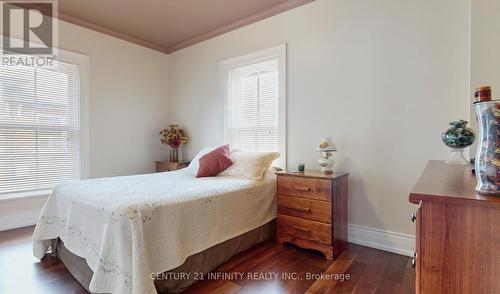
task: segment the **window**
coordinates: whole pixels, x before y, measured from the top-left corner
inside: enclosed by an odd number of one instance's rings
[[[278,151],[281,156],[274,164],[284,168],[286,164],[285,113],[285,45],[282,45],[257,52],[222,62],[222,75],[225,99],[224,132],[224,141],[231,144],[232,148],[240,149],[246,151]]]
[[[26,194],[30,192],[51,190],[54,186],[66,180],[79,179],[82,175],[82,165],[80,147],[80,64],[59,61],[56,67],[46,68],[39,68],[24,66],[12,66],[0,64],[0,198],[15,195]]]

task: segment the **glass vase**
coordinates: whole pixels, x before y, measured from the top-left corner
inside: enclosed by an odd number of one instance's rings
[[[178,162],[178,148],[171,148],[170,151],[170,162],[178,163],[176,162]]]
[[[465,158],[463,154],[464,149],[469,146],[473,144],[475,138],[475,134],[472,129],[467,127],[467,121],[463,120],[459,120],[457,121],[453,121],[449,123],[450,127],[446,131],[442,133],[442,140],[445,145],[450,148],[451,152],[450,158],[445,162],[446,164],[459,165],[468,165],[470,164]]]
[[[479,125],[479,139],[475,162],[475,171],[477,180],[476,191],[483,194],[500,196],[500,99],[491,101],[475,102],[474,107]]]

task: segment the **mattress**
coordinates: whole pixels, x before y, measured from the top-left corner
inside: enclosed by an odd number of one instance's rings
[[[179,171],[142,175],[94,179],[69,182],[56,187],[44,206],[33,235],[35,256],[40,258],[53,248],[51,240],[59,238],[68,250],[84,259],[93,273],[88,290],[97,293],[157,293],[150,273],[168,271],[182,265],[188,257],[264,225],[275,218],[275,177],[269,172],[263,181],[225,177],[195,178],[196,170],[184,169]]]

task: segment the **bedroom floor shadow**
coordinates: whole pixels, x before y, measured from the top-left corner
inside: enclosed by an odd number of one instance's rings
[[[187,289],[184,293],[211,293],[224,294],[235,293],[276,294],[289,293],[293,294],[310,293],[414,293],[415,273],[409,257],[383,251],[354,244],[349,244],[349,249],[332,262],[325,259],[317,252],[299,249],[293,246],[280,246],[271,241],[267,241],[237,255],[219,267],[209,276]],[[33,257],[31,236],[34,226],[13,230],[0,232],[0,293],[46,293],[51,294],[66,293],[87,293],[70,274],[58,258],[47,258],[40,262]],[[321,272],[327,274],[320,277]]]

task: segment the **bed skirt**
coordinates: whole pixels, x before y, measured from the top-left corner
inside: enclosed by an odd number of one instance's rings
[[[250,248],[259,243],[271,239],[274,235],[275,229],[275,219],[255,229],[243,234],[211,247],[203,251],[188,257],[184,263],[175,269],[165,272],[161,279],[154,280],[156,288],[159,293],[178,293],[182,291],[199,280],[200,273],[206,274],[212,271],[235,255]],[[74,254],[67,249],[62,241],[57,239],[54,246],[56,250],[52,253],[59,257],[69,271],[78,282],[88,291],[93,272],[84,259]],[[188,278],[166,279],[163,278],[179,276],[174,273],[197,273],[195,274],[190,274]]]

